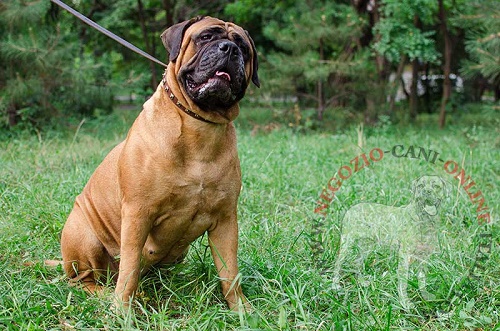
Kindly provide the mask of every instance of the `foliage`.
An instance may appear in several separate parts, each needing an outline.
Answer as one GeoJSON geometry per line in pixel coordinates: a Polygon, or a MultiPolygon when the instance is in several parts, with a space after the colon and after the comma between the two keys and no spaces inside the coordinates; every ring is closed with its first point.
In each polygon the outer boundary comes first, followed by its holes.
{"type": "Polygon", "coordinates": [[[361,51],[358,42],[366,23],[365,19],[357,14],[352,6],[324,1],[314,1],[310,2],[300,2],[286,10],[280,18],[271,21],[264,27],[263,34],[275,44],[276,50],[269,53],[266,59],[268,70],[274,72],[268,84],[282,93],[286,91],[296,94],[300,97],[314,100],[319,110],[331,103],[330,98],[334,95],[343,94],[349,87],[351,82],[361,77],[367,59],[366,54],[361,51]],[[344,85],[336,84],[342,81],[344,85]]]}
{"type": "Polygon", "coordinates": [[[382,0],[380,12],[382,16],[381,20],[375,25],[373,29],[375,33],[379,34],[380,38],[374,45],[375,50],[385,56],[386,59],[391,62],[398,62],[403,55],[412,60],[417,59],[422,62],[436,62],[439,56],[432,36],[436,33],[433,30],[425,31],[418,27],[415,23],[416,18],[426,25],[431,25],[434,20],[434,16],[437,9],[436,1],[430,0],[407,1],[389,0],[382,0]]]}
{"type": "MultiPolygon", "coordinates": [[[[318,0],[281,1],[245,0],[230,2],[219,0],[101,0],[97,1],[74,1],[69,4],[90,18],[159,59],[166,61],[167,55],[159,36],[167,26],[196,15],[210,15],[234,21],[249,31],[258,49],[263,89],[249,91],[254,100],[297,100],[298,109],[316,108],[318,120],[327,112],[340,110],[364,114],[365,122],[375,123],[380,115],[390,114],[393,121],[406,117],[397,109],[408,109],[403,105],[396,109],[394,99],[400,80],[389,81],[392,72],[400,76],[409,60],[416,75],[442,75],[445,51],[437,2],[430,0],[405,1],[387,0],[330,1],[318,0]]],[[[2,127],[19,122],[26,126],[37,125],[73,116],[80,118],[108,112],[113,105],[113,97],[134,94],[145,98],[152,93],[160,80],[163,68],[151,63],[79,21],[47,0],[26,1],[8,0],[0,3],[0,59],[5,65],[0,68],[0,112],[2,127]]],[[[498,46],[498,11],[495,0],[443,0],[451,43],[451,73],[464,75],[467,95],[473,95],[472,100],[480,101],[485,89],[494,91],[496,100],[500,97],[498,46]]],[[[432,113],[436,109],[429,86],[420,97],[412,90],[413,99],[419,99],[420,108],[432,113]]],[[[453,92],[450,100],[461,100],[465,97],[453,92]]],[[[452,111],[457,103],[450,102],[445,110],[452,111]]],[[[411,109],[417,104],[412,102],[411,109]]]]}
{"type": "Polygon", "coordinates": [[[487,0],[485,1],[476,1],[473,5],[474,9],[472,15],[463,17],[462,21],[466,20],[472,26],[468,31],[468,35],[466,43],[466,48],[469,55],[469,59],[463,62],[462,73],[467,77],[471,77],[480,75],[491,81],[496,83],[496,85],[500,85],[500,10],[496,1],[487,0]]]}
{"type": "Polygon", "coordinates": [[[1,90],[0,95],[2,114],[2,126],[8,124],[12,125],[19,121],[24,124],[37,126],[58,117],[76,114],[91,115],[98,109],[108,111],[112,110],[112,98],[109,87],[110,69],[105,56],[99,63],[93,58],[80,53],[79,44],[74,42],[77,37],[68,20],[59,20],[57,10],[47,1],[38,1],[28,4],[24,2],[9,0],[0,5],[0,61],[4,64],[0,72],[2,79],[0,83],[1,90]]]}

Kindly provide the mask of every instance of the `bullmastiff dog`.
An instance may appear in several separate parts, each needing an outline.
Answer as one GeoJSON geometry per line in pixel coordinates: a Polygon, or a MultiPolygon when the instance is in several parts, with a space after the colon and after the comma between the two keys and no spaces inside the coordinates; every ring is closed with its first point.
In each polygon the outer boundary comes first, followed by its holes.
{"type": "Polygon", "coordinates": [[[129,305],[137,288],[140,276],[153,265],[179,262],[186,254],[190,244],[207,231],[213,257],[222,285],[222,292],[230,308],[237,309],[242,301],[245,308],[249,307],[240,285],[237,258],[238,239],[237,202],[241,186],[240,166],[237,152],[235,129],[232,123],[239,113],[239,103],[251,81],[259,87],[257,54],[254,44],[247,31],[234,24],[210,17],[197,17],[170,27],[160,36],[169,54],[169,63],[162,81],[133,124],[125,140],[115,147],[96,169],[76,201],[62,231],[61,246],[64,270],[72,282],[81,284],[90,292],[101,290],[102,280],[110,276],[116,279],[115,304],[129,305]]]}
{"type": "MultiPolygon", "coordinates": [[[[433,224],[443,200],[448,196],[447,184],[441,177],[432,175],[419,177],[411,185],[412,198],[409,204],[399,207],[373,203],[360,203],[355,205],[348,210],[343,218],[342,231],[338,256],[333,271],[333,288],[339,288],[340,274],[343,265],[349,254],[350,249],[357,244],[361,251],[361,255],[371,249],[370,245],[381,246],[396,246],[398,251],[399,259],[397,274],[398,278],[398,292],[402,306],[406,308],[411,307],[407,294],[407,288],[409,272],[409,264],[412,259],[423,261],[437,249],[437,231],[433,224]]],[[[425,280],[422,267],[417,277],[419,277],[419,288],[422,294],[428,295],[425,290],[425,280]]]]}

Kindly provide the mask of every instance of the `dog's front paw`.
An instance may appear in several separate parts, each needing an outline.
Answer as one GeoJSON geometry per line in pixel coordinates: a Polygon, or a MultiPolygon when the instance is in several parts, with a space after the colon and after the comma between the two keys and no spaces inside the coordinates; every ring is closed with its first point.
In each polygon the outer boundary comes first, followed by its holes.
{"type": "Polygon", "coordinates": [[[412,310],[416,307],[415,306],[407,297],[403,298],[400,298],[399,302],[403,310],[407,311],[407,312],[412,310]]]}
{"type": "Polygon", "coordinates": [[[419,289],[421,290],[419,291],[422,298],[426,301],[432,301],[436,300],[436,296],[435,295],[431,293],[426,290],[422,289],[419,289]]]}
{"type": "Polygon", "coordinates": [[[332,279],[331,283],[332,285],[331,287],[332,291],[337,293],[342,291],[343,287],[342,288],[341,280],[340,276],[334,276],[332,279]]]}
{"type": "Polygon", "coordinates": [[[239,295],[233,299],[227,299],[227,303],[229,307],[229,308],[232,312],[241,313],[251,314],[253,312],[253,308],[247,298],[243,295],[239,295]]]}
{"type": "Polygon", "coordinates": [[[131,312],[133,297],[130,297],[129,300],[125,301],[123,300],[122,296],[120,296],[115,293],[113,295],[112,302],[110,306],[110,311],[117,315],[125,316],[131,312]]]}

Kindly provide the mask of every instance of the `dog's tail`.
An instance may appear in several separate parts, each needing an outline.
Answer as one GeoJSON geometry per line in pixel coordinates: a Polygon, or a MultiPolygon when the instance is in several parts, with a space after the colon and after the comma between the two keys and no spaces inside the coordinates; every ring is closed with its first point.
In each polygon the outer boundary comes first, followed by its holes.
{"type": "Polygon", "coordinates": [[[45,266],[50,267],[56,267],[63,264],[63,261],[61,260],[45,260],[44,263],[45,266]]]}

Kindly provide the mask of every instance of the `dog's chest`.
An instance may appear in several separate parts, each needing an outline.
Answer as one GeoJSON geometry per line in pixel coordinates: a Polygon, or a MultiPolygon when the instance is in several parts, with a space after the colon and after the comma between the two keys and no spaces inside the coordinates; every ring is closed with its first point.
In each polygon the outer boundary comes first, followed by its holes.
{"type": "Polygon", "coordinates": [[[219,223],[232,214],[235,214],[237,197],[239,192],[239,177],[237,173],[227,169],[220,171],[206,164],[191,165],[183,174],[172,177],[162,185],[165,189],[164,199],[160,203],[159,210],[145,246],[143,256],[148,260],[148,264],[154,264],[160,261],[173,262],[183,253],[190,243],[207,231],[217,227],[219,223]]]}
{"type": "Polygon", "coordinates": [[[155,226],[161,223],[168,223],[177,224],[182,227],[187,226],[210,226],[214,218],[227,214],[228,210],[235,208],[240,186],[238,173],[235,168],[220,163],[200,162],[192,162],[182,169],[169,176],[165,182],[160,185],[165,191],[159,207],[159,216],[155,222],[155,226]]]}
{"type": "Polygon", "coordinates": [[[193,162],[183,170],[183,176],[179,176],[175,181],[175,190],[174,195],[184,201],[188,202],[195,207],[197,206],[198,211],[209,212],[214,208],[219,208],[220,203],[226,200],[231,200],[236,198],[239,190],[236,184],[239,179],[233,168],[225,165],[214,162],[193,162]]]}

